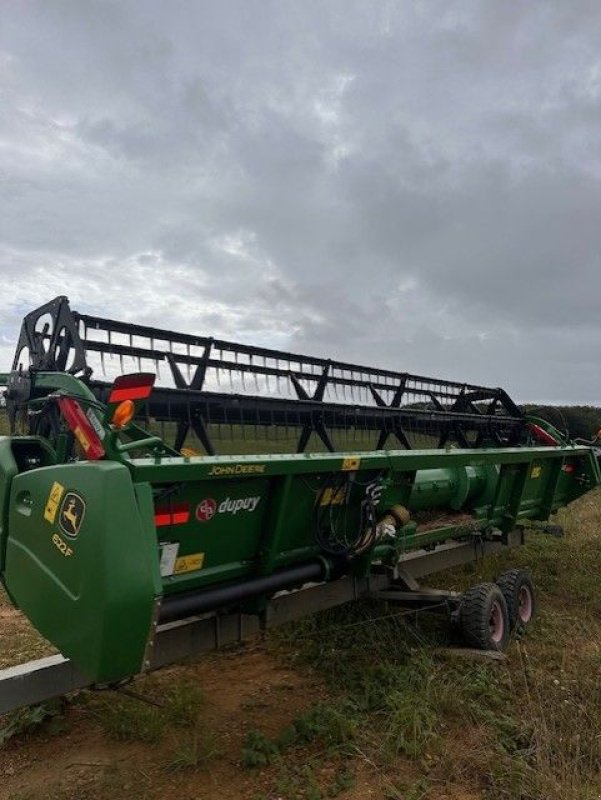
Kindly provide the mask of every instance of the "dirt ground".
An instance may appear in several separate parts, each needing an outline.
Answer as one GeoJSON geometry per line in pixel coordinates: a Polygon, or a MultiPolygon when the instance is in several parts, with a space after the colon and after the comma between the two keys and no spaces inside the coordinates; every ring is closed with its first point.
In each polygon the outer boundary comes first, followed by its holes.
{"type": "MultiPolygon", "coordinates": [[[[166,688],[172,680],[199,684],[205,697],[200,721],[214,737],[219,754],[204,767],[174,772],[169,767],[175,748],[170,732],[157,744],[115,741],[108,737],[86,703],[74,703],[67,708],[62,723],[65,729],[54,733],[44,729],[11,739],[0,751],[0,799],[5,800],[27,800],[37,798],[80,800],[91,798],[140,797],[185,800],[225,800],[281,797],[273,787],[277,781],[276,768],[269,766],[258,769],[242,768],[240,754],[248,731],[254,728],[274,737],[302,711],[326,697],[326,691],[317,676],[309,672],[302,674],[284,666],[258,642],[236,652],[215,654],[198,660],[194,665],[166,669],[161,672],[160,681],[166,688]]],[[[386,779],[359,755],[354,759],[355,785],[343,794],[347,800],[386,797],[386,779]]],[[[442,794],[438,797],[457,800],[456,796],[442,794]]]]}
{"type": "MultiPolygon", "coordinates": [[[[311,763],[312,773],[322,786],[328,786],[338,765],[331,758],[321,761],[319,751],[310,747],[289,753],[283,781],[282,764],[248,768],[240,762],[248,731],[259,730],[269,737],[276,737],[302,712],[333,697],[318,674],[310,668],[294,669],[258,639],[232,651],[223,651],[199,658],[194,663],[163,669],[148,679],[154,690],[148,695],[156,697],[156,688],[167,693],[172,685],[199,687],[202,699],[196,730],[169,727],[157,742],[116,740],[102,723],[98,705],[120,702],[134,709],[142,702],[113,692],[82,692],[64,707],[59,718],[9,739],[0,749],[0,800],[114,800],[118,798],[176,800],[292,800],[318,797],[303,780],[303,763],[311,763]],[[215,752],[205,763],[174,770],[174,760],[187,742],[206,733],[215,752]]],[[[368,756],[359,752],[344,761],[352,769],[353,785],[330,794],[326,789],[321,797],[338,795],[346,800],[400,800],[401,796],[390,789],[401,780],[409,786],[420,773],[409,761],[388,774],[371,762],[368,756]]],[[[3,604],[0,608],[2,636],[23,643],[5,659],[13,663],[20,655],[43,654],[50,650],[19,613],[3,604]]],[[[442,786],[434,793],[431,786],[426,796],[439,800],[478,800],[479,794],[442,786]]],[[[135,690],[145,695],[144,681],[134,683],[135,690]]],[[[411,800],[418,800],[420,794],[411,794],[411,800]]]]}

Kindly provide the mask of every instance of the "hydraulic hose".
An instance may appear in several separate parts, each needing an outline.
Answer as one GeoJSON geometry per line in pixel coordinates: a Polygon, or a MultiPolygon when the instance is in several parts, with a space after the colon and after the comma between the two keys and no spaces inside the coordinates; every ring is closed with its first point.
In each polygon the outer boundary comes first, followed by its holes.
{"type": "Polygon", "coordinates": [[[270,575],[255,578],[235,584],[215,588],[204,591],[189,592],[167,597],[162,604],[159,616],[159,623],[164,623],[229,606],[262,594],[268,594],[304,583],[324,579],[324,563],[314,562],[280,570],[270,575]]]}

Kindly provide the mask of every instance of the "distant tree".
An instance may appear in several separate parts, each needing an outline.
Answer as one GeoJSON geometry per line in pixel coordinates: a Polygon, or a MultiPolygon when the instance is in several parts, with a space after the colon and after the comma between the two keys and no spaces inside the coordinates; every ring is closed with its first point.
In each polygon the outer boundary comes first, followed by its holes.
{"type": "Polygon", "coordinates": [[[558,406],[525,404],[521,406],[523,412],[542,418],[560,430],[567,432],[570,438],[581,438],[589,440],[593,438],[596,433],[601,427],[601,408],[593,406],[558,406]]]}

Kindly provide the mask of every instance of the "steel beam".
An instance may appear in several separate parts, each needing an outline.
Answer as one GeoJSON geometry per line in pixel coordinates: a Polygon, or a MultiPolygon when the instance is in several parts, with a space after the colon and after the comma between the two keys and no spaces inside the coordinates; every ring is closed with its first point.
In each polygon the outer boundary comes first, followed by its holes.
{"type": "Polygon", "coordinates": [[[23,707],[38,704],[88,686],[90,682],[76,668],[72,663],[61,655],[56,655],[35,660],[16,666],[0,670],[0,713],[5,713],[23,707]]]}

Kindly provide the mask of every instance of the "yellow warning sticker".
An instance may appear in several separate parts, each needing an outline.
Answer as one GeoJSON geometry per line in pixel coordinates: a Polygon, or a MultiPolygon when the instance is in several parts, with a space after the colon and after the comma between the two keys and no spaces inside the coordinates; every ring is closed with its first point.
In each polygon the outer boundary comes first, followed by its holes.
{"type": "Polygon", "coordinates": [[[532,479],[536,479],[540,477],[542,472],[542,467],[538,465],[537,466],[533,466],[531,472],[530,476],[532,479]]]}
{"type": "Polygon", "coordinates": [[[176,558],[173,573],[178,574],[189,572],[202,569],[204,561],[205,553],[196,553],[176,558]]]}
{"type": "Polygon", "coordinates": [[[345,503],[347,494],[346,487],[341,487],[337,488],[333,487],[326,487],[320,496],[319,504],[322,506],[335,505],[341,505],[345,503]]]}
{"type": "Polygon", "coordinates": [[[55,481],[52,486],[47,500],[44,512],[44,517],[50,524],[54,523],[59,505],[64,492],[64,486],[55,481]]]}
{"type": "Polygon", "coordinates": [[[342,471],[354,471],[359,469],[361,462],[361,458],[357,456],[353,457],[348,457],[343,459],[342,464],[342,471]]]}

